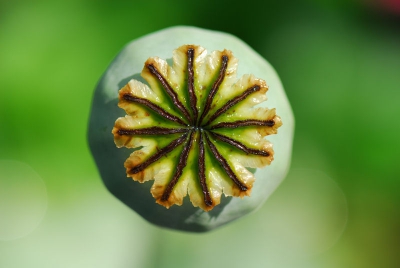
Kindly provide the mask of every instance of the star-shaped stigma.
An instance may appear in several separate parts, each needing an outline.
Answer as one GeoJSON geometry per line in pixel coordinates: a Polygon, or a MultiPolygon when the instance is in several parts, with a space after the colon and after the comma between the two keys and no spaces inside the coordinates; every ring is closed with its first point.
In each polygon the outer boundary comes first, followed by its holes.
{"type": "Polygon", "coordinates": [[[194,45],[184,45],[173,51],[173,65],[169,66],[167,62],[157,57],[150,58],[146,61],[141,75],[148,82],[149,86],[133,79],[119,91],[119,107],[123,108],[128,115],[117,119],[113,131],[115,143],[119,147],[136,148],[125,162],[127,176],[136,181],[143,182],[155,179],[151,192],[158,203],[168,208],[174,204],[181,205],[184,197],[188,194],[193,205],[208,211],[220,203],[221,194],[243,197],[250,194],[255,178],[248,168],[260,168],[270,164],[273,159],[272,144],[265,140],[264,136],[277,133],[277,128],[282,125],[280,117],[276,115],[275,110],[254,106],[266,100],[266,92],[268,88],[264,80],[258,79],[251,75],[245,75],[236,80],[237,60],[229,50],[215,51],[208,55],[204,48],[194,45]]]}

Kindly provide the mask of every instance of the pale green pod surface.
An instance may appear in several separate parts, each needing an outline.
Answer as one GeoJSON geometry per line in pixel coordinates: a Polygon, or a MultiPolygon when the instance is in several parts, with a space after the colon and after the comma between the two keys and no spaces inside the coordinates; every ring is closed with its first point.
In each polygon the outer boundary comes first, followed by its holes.
{"type": "Polygon", "coordinates": [[[128,44],[110,65],[97,86],[93,100],[88,133],[89,145],[104,183],[110,192],[148,221],[159,226],[185,231],[200,232],[210,230],[250,213],[262,205],[284,178],[289,169],[294,128],[294,118],[282,85],[273,68],[247,45],[235,37],[228,34],[189,27],[173,27],[143,37],[128,44]]]}

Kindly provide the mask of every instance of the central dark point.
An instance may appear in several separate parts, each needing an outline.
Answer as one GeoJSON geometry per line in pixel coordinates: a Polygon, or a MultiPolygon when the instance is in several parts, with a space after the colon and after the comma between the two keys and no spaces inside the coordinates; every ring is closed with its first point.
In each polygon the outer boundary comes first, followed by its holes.
{"type": "Polygon", "coordinates": [[[196,125],[192,126],[194,125],[190,125],[188,126],[190,130],[197,131],[204,131],[207,129],[203,128],[203,126],[198,126],[196,125]]]}

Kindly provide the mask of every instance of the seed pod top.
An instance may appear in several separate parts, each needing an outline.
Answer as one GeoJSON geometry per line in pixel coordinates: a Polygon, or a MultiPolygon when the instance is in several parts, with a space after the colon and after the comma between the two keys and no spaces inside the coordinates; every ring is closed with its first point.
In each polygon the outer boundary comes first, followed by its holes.
{"type": "Polygon", "coordinates": [[[294,125],[293,114],[279,79],[272,67],[261,57],[240,40],[228,34],[189,27],[174,27],[138,39],[127,45],[111,64],[100,81],[94,94],[89,127],[89,145],[104,183],[115,196],[147,220],[159,226],[188,231],[207,231],[245,215],[259,207],[282,181],[289,167],[294,125]],[[154,183],[137,183],[128,179],[127,175],[137,181],[142,182],[154,179],[154,183]],[[232,196],[246,197],[242,198],[223,197],[232,196]],[[273,163],[265,168],[259,168],[269,164],[273,163]]]}

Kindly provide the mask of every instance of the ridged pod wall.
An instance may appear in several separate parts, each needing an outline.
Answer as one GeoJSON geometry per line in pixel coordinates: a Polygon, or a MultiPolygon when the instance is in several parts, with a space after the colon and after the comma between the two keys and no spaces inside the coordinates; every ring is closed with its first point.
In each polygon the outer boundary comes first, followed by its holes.
{"type": "Polygon", "coordinates": [[[125,47],[111,64],[99,82],[94,95],[89,125],[88,137],[91,150],[104,183],[110,192],[148,221],[160,226],[180,230],[198,232],[210,230],[250,213],[262,205],[283,179],[289,169],[294,128],[293,114],[279,78],[271,66],[247,45],[229,34],[190,27],[174,27],[148,35],[132,42],[125,47]]]}

